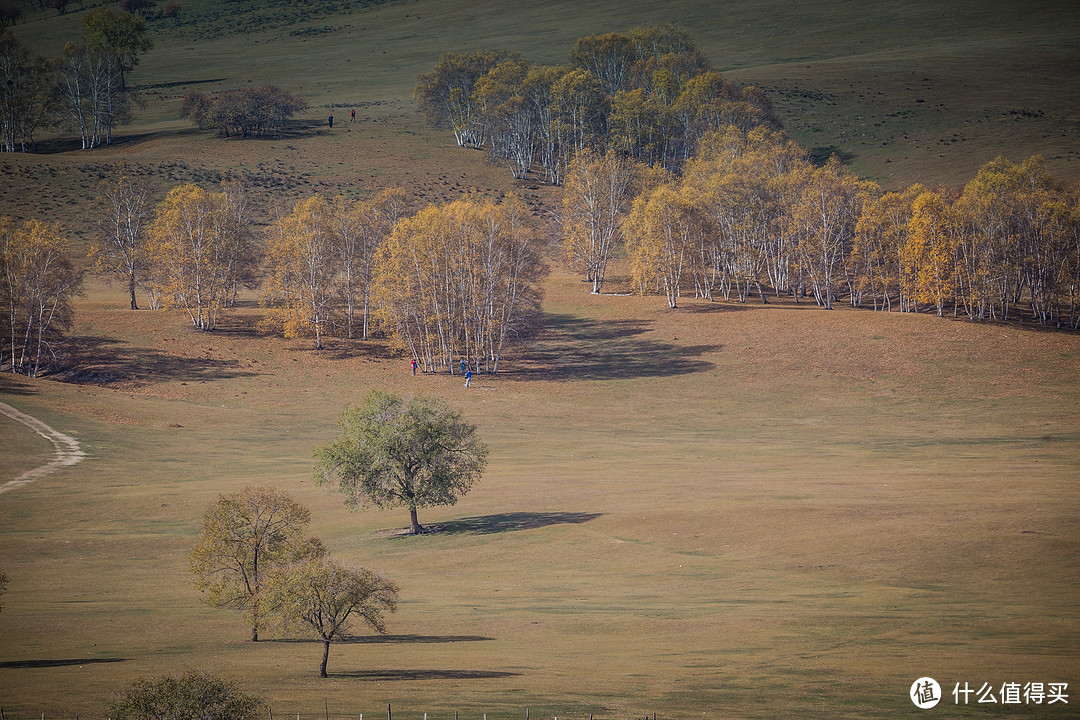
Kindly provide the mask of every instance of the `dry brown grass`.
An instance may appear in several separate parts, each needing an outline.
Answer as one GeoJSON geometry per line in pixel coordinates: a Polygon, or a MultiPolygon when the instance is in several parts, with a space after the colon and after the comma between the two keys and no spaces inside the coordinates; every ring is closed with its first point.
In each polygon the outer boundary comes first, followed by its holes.
{"type": "MultiPolygon", "coordinates": [[[[252,331],[260,313],[251,296],[213,334],[196,333],[180,313],[126,311],[122,288],[92,279],[77,308],[78,384],[0,377],[3,399],[81,440],[91,459],[0,498],[0,563],[11,579],[0,622],[0,702],[8,718],[100,715],[114,689],[140,675],[196,668],[228,674],[267,698],[278,715],[322,713],[324,698],[336,720],[386,711],[465,717],[573,716],[894,717],[920,714],[905,697],[912,680],[927,673],[942,682],[1075,681],[1080,670],[1077,577],[1080,337],[1023,324],[987,324],[779,303],[770,305],[692,302],[673,312],[658,298],[594,296],[557,266],[547,288],[545,332],[497,377],[480,377],[467,392],[455,376],[411,374],[379,341],[335,341],[326,352],[252,331]],[[313,510],[312,529],[338,555],[377,568],[401,584],[403,602],[387,640],[344,644],[331,653],[329,681],[317,681],[318,647],[284,640],[251,645],[237,616],[200,605],[185,564],[204,511],[218,496],[256,482],[285,488],[313,510]],[[346,512],[338,497],[311,484],[311,449],[334,433],[337,412],[372,388],[443,394],[479,426],[493,453],[487,477],[458,506],[421,513],[444,531],[417,539],[393,535],[407,520],[401,511],[346,512]]],[[[558,191],[521,183],[424,125],[406,100],[414,73],[429,68],[451,32],[464,46],[509,45],[542,62],[556,62],[579,35],[672,18],[689,26],[732,77],[771,88],[790,128],[807,144],[849,152],[860,172],[892,182],[961,182],[1002,149],[1014,160],[1047,146],[1054,172],[1074,178],[1076,138],[1068,128],[1076,95],[1058,91],[1070,58],[1049,47],[1073,22],[1046,25],[1058,2],[1023,8],[960,2],[951,12],[976,19],[972,36],[953,62],[930,3],[897,4],[898,25],[858,25],[865,6],[829,5],[848,24],[787,25],[790,5],[569,4],[446,14],[426,0],[371,11],[316,42],[257,34],[210,40],[194,55],[182,43],[164,44],[140,66],[138,82],[153,86],[146,121],[110,149],[0,157],[0,214],[60,219],[84,251],[92,232],[88,202],[101,168],[122,161],[141,167],[162,195],[171,185],[248,171],[264,221],[267,205],[321,192],[359,193],[401,183],[421,202],[517,190],[534,205],[540,233],[555,241],[550,216],[558,191]],[[313,63],[336,74],[302,89],[318,104],[377,99],[328,133],[317,107],[290,138],[239,143],[185,130],[170,109],[185,88],[168,83],[221,78],[220,86],[275,80],[290,88],[308,83],[313,63]],[[1050,39],[1031,49],[1053,89],[1033,107],[1027,70],[999,78],[1018,41],[999,31],[1019,14],[1050,39]],[[960,142],[951,135],[984,108],[993,112],[960,142]],[[358,48],[394,62],[343,64],[358,48]],[[912,72],[919,83],[916,98],[891,94],[912,72]],[[1005,116],[1012,99],[1048,117],[1005,116]],[[873,114],[878,139],[853,134],[873,114]],[[911,36],[927,37],[927,48],[905,52],[911,36]],[[809,91],[837,104],[806,105],[809,91]]],[[[48,453],[44,441],[7,422],[0,424],[0,481],[48,453]]]]}
{"type": "Polygon", "coordinates": [[[673,312],[658,298],[588,295],[576,279],[557,272],[548,285],[546,333],[498,377],[480,377],[470,392],[442,374],[412,377],[407,364],[372,342],[337,343],[327,352],[249,332],[256,308],[244,307],[218,333],[196,334],[178,314],[125,311],[115,290],[93,288],[80,315],[79,335],[100,339],[102,386],[4,380],[7,388],[30,388],[10,401],[82,439],[93,459],[4,497],[0,512],[2,558],[12,580],[0,626],[11,639],[0,658],[0,689],[8,715],[97,713],[115,686],[141,674],[197,667],[232,675],[269,699],[276,713],[315,713],[326,696],[335,715],[378,712],[389,701],[401,712],[519,714],[527,704],[534,713],[628,716],[653,709],[663,715],[882,717],[917,711],[904,697],[912,679],[926,673],[942,681],[1067,680],[1076,674],[1076,579],[1066,571],[1076,548],[1077,398],[1080,338],[1030,327],[797,306],[692,302],[673,312]],[[238,617],[200,606],[185,567],[202,511],[217,495],[258,481],[285,488],[314,509],[313,530],[340,556],[378,568],[401,584],[403,602],[386,641],[341,645],[331,654],[331,680],[316,682],[317,646],[289,642],[247,643],[238,617]],[[407,520],[400,511],[349,512],[310,481],[311,447],[333,434],[336,412],[372,387],[444,394],[478,424],[492,449],[492,466],[481,484],[455,508],[426,510],[420,517],[443,531],[417,539],[393,535],[407,520]]]}

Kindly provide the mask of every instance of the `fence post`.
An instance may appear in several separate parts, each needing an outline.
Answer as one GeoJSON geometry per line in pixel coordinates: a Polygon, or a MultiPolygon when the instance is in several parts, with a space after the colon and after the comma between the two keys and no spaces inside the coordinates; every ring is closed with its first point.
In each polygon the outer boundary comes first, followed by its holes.
{"type": "Polygon", "coordinates": [[[388,720],[392,720],[391,704],[389,702],[387,705],[387,712],[388,720]]]}
{"type": "Polygon", "coordinates": [[[329,720],[328,707],[328,700],[324,695],[324,704],[325,714],[326,720],[329,720]]]}

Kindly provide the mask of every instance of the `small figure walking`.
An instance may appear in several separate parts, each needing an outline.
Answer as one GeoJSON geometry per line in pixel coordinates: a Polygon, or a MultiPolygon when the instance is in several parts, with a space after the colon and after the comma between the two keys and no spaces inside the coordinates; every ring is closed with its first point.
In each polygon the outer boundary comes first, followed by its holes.
{"type": "Polygon", "coordinates": [[[466,370],[466,364],[463,358],[460,361],[460,369],[462,374],[464,374],[466,370]]]}
{"type": "Polygon", "coordinates": [[[416,359],[414,358],[412,361],[412,372],[413,376],[415,376],[417,371],[418,364],[416,359]]]}
{"type": "Polygon", "coordinates": [[[355,121],[355,115],[356,117],[355,109],[352,109],[351,112],[351,120],[354,121],[355,121]]]}
{"type": "Polygon", "coordinates": [[[465,373],[465,380],[464,387],[468,388],[471,387],[471,369],[467,369],[465,373]]]}
{"type": "Polygon", "coordinates": [[[330,127],[332,130],[333,124],[333,114],[331,113],[328,118],[329,129],[330,127]]]}

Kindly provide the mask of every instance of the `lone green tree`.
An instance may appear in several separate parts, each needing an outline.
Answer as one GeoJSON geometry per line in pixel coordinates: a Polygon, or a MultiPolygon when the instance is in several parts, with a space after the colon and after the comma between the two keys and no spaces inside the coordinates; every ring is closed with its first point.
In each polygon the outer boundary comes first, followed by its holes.
{"type": "Polygon", "coordinates": [[[333,641],[343,638],[354,619],[359,619],[383,635],[386,631],[383,612],[396,612],[398,589],[396,585],[370,570],[339,563],[326,557],[320,557],[279,569],[273,573],[268,583],[267,602],[283,621],[286,628],[299,624],[314,634],[324,644],[319,676],[325,679],[330,646],[333,641]]]}
{"type": "Polygon", "coordinates": [[[478,439],[475,426],[464,420],[441,399],[428,396],[404,397],[374,389],[359,406],[347,406],[337,421],[344,434],[314,450],[316,465],[314,475],[317,483],[335,485],[344,496],[346,505],[351,508],[373,504],[379,508],[403,506],[409,508],[412,534],[425,533],[417,518],[417,508],[453,504],[470,489],[486,468],[487,446],[478,439]]]}
{"type": "Polygon", "coordinates": [[[220,496],[219,501],[205,513],[203,530],[190,557],[190,569],[196,576],[195,587],[202,591],[204,601],[214,607],[229,607],[244,611],[251,626],[251,642],[259,642],[259,630],[264,616],[262,590],[268,572],[278,566],[304,559],[322,556],[325,552],[321,542],[313,538],[303,538],[310,519],[309,510],[293,501],[287,493],[267,487],[249,487],[238,493],[220,496]]]}
{"type": "Polygon", "coordinates": [[[241,691],[234,682],[199,672],[190,672],[182,676],[165,675],[160,677],[139,679],[117,694],[109,710],[109,717],[115,720],[203,720],[254,720],[262,715],[264,705],[261,699],[241,691]]]}

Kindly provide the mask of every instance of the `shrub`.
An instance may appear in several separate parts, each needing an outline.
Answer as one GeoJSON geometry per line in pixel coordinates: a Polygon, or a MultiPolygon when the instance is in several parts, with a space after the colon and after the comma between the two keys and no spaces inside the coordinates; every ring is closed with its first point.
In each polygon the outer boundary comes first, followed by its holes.
{"type": "Polygon", "coordinates": [[[178,677],[167,675],[155,678],[145,678],[137,680],[127,689],[119,692],[109,711],[109,717],[115,720],[190,720],[195,717],[201,720],[254,720],[260,715],[263,704],[261,698],[241,692],[234,682],[199,672],[190,672],[186,675],[178,677]]]}
{"type": "Polygon", "coordinates": [[[191,92],[184,96],[181,108],[181,117],[190,118],[200,129],[215,128],[224,135],[257,136],[278,133],[284,130],[288,121],[297,113],[309,107],[303,99],[277,86],[268,85],[258,87],[224,91],[212,99],[200,92],[191,92]]]}

